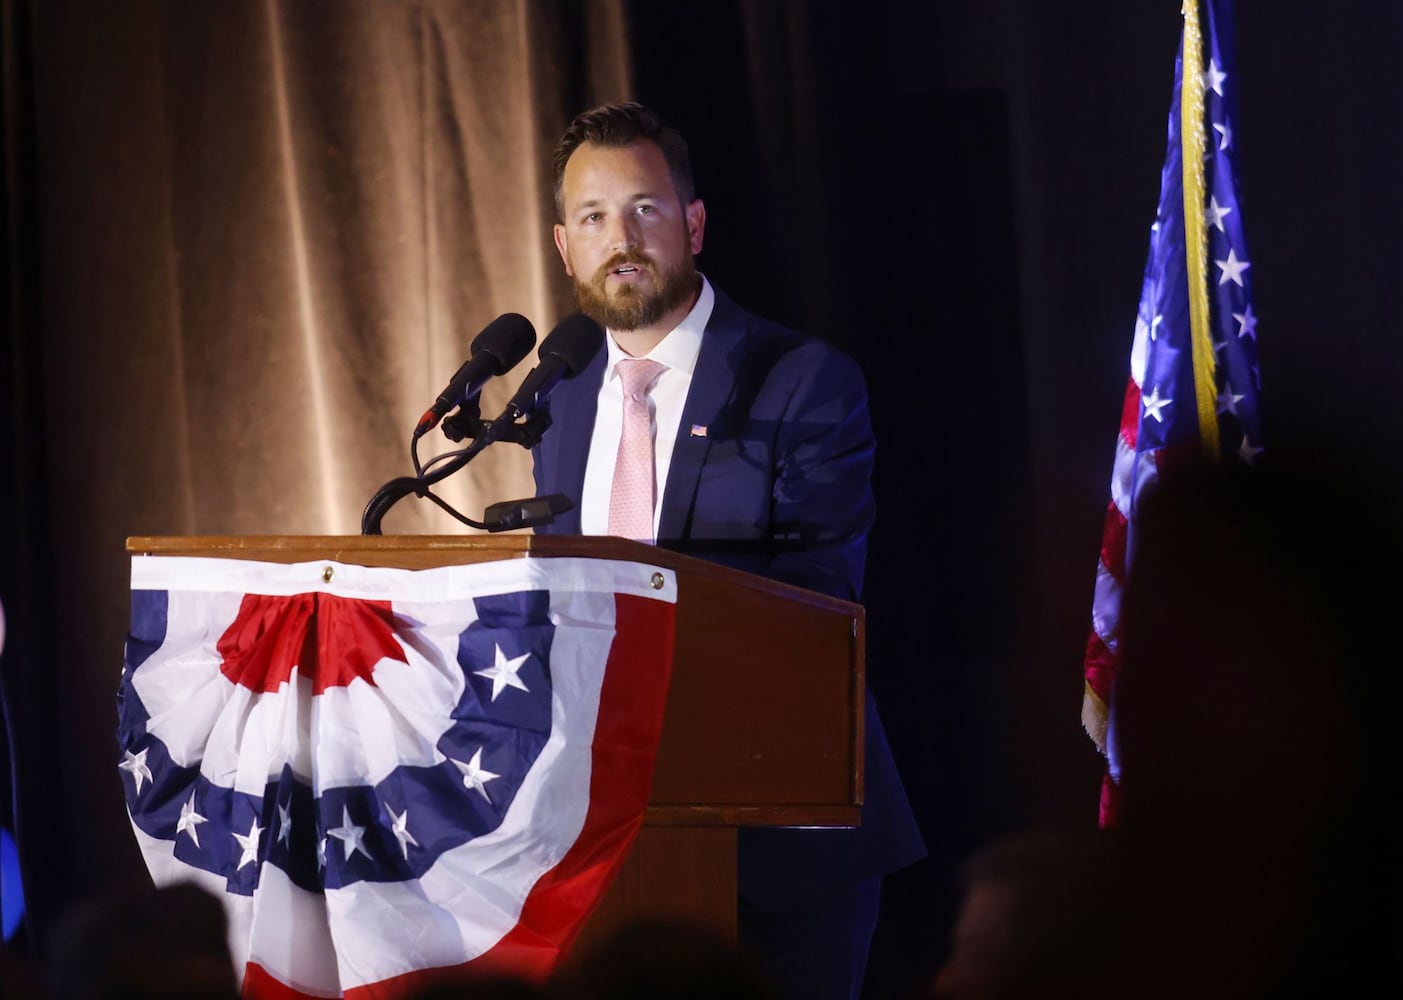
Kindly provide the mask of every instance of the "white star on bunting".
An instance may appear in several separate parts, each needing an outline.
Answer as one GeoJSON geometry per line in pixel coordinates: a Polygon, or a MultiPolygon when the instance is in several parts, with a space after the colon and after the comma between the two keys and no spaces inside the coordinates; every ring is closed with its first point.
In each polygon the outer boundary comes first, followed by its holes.
{"type": "Polygon", "coordinates": [[[199,846],[197,830],[198,824],[205,823],[207,819],[195,811],[195,794],[192,790],[191,798],[181,808],[180,816],[177,822],[176,831],[177,836],[183,832],[188,833],[195,846],[199,846]]]}
{"type": "Polygon", "coordinates": [[[400,845],[405,860],[407,860],[409,845],[420,846],[418,842],[407,829],[408,815],[407,807],[403,814],[397,814],[387,807],[393,821],[392,830],[400,845]]]}
{"type": "Polygon", "coordinates": [[[277,807],[279,818],[279,826],[278,841],[287,844],[289,841],[291,825],[290,810],[279,803],[277,807]]]}
{"type": "Polygon", "coordinates": [[[463,772],[463,782],[466,787],[477,790],[489,803],[492,801],[485,788],[486,783],[499,777],[499,775],[486,770],[481,766],[482,749],[480,746],[467,764],[453,759],[453,763],[463,772]]]}
{"type": "Polygon", "coordinates": [[[493,702],[507,686],[529,693],[529,689],[519,678],[518,671],[530,657],[529,653],[511,659],[507,658],[500,646],[496,646],[496,663],[491,667],[476,671],[475,675],[491,678],[493,686],[491,698],[493,702]]]}
{"type": "Polygon", "coordinates": [[[119,764],[119,768],[130,772],[133,776],[136,791],[139,796],[145,780],[152,780],[152,773],[146,762],[147,750],[143,749],[135,755],[130,751],[125,751],[125,759],[119,764]]]}
{"type": "Polygon", "coordinates": [[[255,818],[247,835],[232,834],[243,850],[236,870],[240,870],[248,864],[256,861],[259,841],[261,831],[255,818]]]}
{"type": "Polygon", "coordinates": [[[353,825],[350,819],[348,807],[343,805],[343,821],[342,826],[326,830],[329,835],[335,837],[343,842],[343,860],[348,860],[354,852],[359,851],[369,857],[369,852],[363,847],[363,839],[366,827],[353,825]]]}

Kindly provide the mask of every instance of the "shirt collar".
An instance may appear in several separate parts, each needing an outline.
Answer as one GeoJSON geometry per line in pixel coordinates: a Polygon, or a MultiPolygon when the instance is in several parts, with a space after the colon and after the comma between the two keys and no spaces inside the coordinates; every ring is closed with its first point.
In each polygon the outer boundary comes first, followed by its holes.
{"type": "MultiPolygon", "coordinates": [[[[687,315],[646,356],[670,369],[682,372],[690,378],[699,355],[703,333],[715,304],[715,292],[704,274],[701,278],[702,287],[697,301],[687,315]]],[[[618,361],[628,356],[618,346],[611,331],[606,339],[607,349],[606,378],[617,378],[615,370],[618,361]]]]}

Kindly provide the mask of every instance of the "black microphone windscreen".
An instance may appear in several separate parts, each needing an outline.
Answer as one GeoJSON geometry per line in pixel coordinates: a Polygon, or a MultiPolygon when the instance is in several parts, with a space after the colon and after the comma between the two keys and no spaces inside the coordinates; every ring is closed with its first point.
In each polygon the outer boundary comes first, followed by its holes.
{"type": "Polygon", "coordinates": [[[604,344],[604,331],[596,321],[583,314],[577,313],[564,318],[554,327],[542,343],[538,353],[542,359],[551,356],[558,358],[565,368],[564,378],[572,378],[588,365],[604,344]]]}
{"type": "Polygon", "coordinates": [[[536,335],[535,328],[529,320],[517,313],[506,313],[494,320],[477,335],[471,346],[472,354],[485,353],[495,361],[495,374],[501,376],[517,365],[535,347],[536,335]]]}

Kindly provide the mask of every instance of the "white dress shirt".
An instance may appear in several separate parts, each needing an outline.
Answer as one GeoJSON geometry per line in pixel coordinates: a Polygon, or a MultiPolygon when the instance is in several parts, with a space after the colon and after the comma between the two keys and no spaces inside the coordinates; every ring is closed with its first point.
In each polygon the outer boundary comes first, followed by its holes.
{"type": "MultiPolygon", "coordinates": [[[[699,298],[687,316],[655,346],[646,357],[665,366],[649,393],[656,489],[653,516],[653,533],[656,538],[663,491],[683,410],[700,349],[703,332],[714,306],[715,293],[704,276],[699,298]]],[[[597,411],[586,467],[581,504],[581,531],[588,535],[608,534],[610,496],[622,422],[622,388],[616,369],[617,361],[629,357],[619,347],[611,330],[606,338],[606,373],[598,396],[597,411]]]]}

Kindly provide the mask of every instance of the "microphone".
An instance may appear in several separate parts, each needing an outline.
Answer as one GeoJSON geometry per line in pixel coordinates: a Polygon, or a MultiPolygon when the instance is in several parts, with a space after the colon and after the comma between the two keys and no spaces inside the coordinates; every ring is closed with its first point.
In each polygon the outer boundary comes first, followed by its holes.
{"type": "Polygon", "coordinates": [[[505,313],[494,320],[475,337],[471,345],[469,358],[457,371],[429,409],[424,412],[414,429],[414,437],[418,438],[438,424],[450,410],[476,397],[491,377],[503,375],[521,361],[530,351],[535,342],[535,329],[528,319],[516,313],[505,313]]]}
{"type": "Polygon", "coordinates": [[[517,420],[534,414],[561,380],[572,378],[588,365],[604,344],[604,331],[598,323],[587,316],[576,313],[561,320],[543,340],[538,350],[539,363],[526,377],[499,417],[488,424],[478,440],[484,446],[500,439],[517,420]]]}

